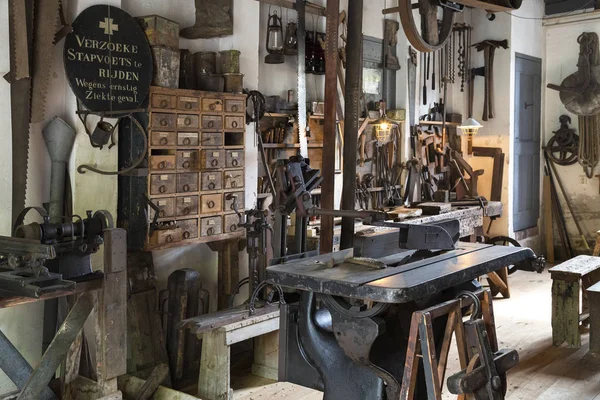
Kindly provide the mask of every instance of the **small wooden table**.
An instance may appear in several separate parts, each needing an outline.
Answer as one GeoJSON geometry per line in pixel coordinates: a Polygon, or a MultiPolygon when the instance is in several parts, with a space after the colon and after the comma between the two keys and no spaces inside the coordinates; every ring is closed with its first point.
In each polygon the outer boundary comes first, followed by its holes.
{"type": "Polygon", "coordinates": [[[553,280],[552,293],[552,319],[553,345],[559,346],[566,341],[570,347],[581,348],[581,339],[579,331],[580,322],[588,319],[588,300],[586,290],[600,281],[600,257],[581,255],[549,269],[553,280]],[[580,298],[581,288],[584,289],[581,303],[580,298]]]}

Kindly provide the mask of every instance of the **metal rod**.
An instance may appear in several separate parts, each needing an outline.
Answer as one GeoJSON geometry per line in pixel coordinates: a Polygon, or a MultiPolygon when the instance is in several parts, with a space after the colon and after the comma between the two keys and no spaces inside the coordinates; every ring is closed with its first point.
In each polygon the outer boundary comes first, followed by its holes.
{"type": "MultiPolygon", "coordinates": [[[[356,177],[357,153],[360,106],[359,101],[361,90],[362,58],[362,33],[363,11],[363,0],[350,0],[348,9],[347,66],[346,76],[345,119],[343,161],[343,183],[341,209],[346,210],[355,210],[356,177]]],[[[340,244],[341,249],[353,248],[354,238],[354,218],[342,218],[342,224],[340,244]]]]}
{"type": "MultiPolygon", "coordinates": [[[[327,0],[326,37],[325,68],[325,99],[324,122],[324,131],[322,157],[322,187],[321,202],[323,208],[334,208],[335,181],[335,154],[336,150],[337,110],[338,91],[337,90],[338,46],[339,8],[339,0],[327,0]]],[[[334,222],[332,217],[321,218],[320,253],[329,253],[333,251],[333,238],[334,222]]]]}

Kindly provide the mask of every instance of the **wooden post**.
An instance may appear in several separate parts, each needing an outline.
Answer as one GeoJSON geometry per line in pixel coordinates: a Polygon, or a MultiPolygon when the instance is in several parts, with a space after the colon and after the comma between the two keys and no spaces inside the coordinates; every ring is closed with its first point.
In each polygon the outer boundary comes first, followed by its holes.
{"type": "Polygon", "coordinates": [[[593,354],[600,354],[600,284],[596,284],[591,287],[587,290],[588,298],[591,306],[589,311],[590,313],[589,317],[590,323],[590,338],[589,351],[593,354]]]}
{"type": "Polygon", "coordinates": [[[544,176],[543,191],[544,214],[545,232],[546,258],[548,263],[554,263],[555,261],[554,247],[553,224],[552,206],[551,193],[551,187],[550,176],[544,176]]]}
{"type": "Polygon", "coordinates": [[[258,376],[276,381],[278,380],[278,368],[279,346],[279,331],[275,331],[261,336],[256,337],[254,340],[254,363],[252,366],[252,374],[258,376]]]}
{"type": "Polygon", "coordinates": [[[579,296],[580,286],[578,278],[571,280],[566,280],[554,278],[552,288],[552,327],[553,345],[559,346],[566,341],[570,347],[581,348],[581,343],[579,331],[579,296]]]}
{"type": "Polygon", "coordinates": [[[203,333],[202,355],[201,359],[198,389],[198,397],[205,400],[228,400],[232,399],[233,395],[230,385],[230,348],[226,343],[226,331],[223,329],[217,329],[203,333]]]}
{"type": "Polygon", "coordinates": [[[238,283],[239,279],[239,238],[234,239],[208,243],[211,250],[218,252],[218,311],[229,307],[228,303],[229,299],[238,283]]]}

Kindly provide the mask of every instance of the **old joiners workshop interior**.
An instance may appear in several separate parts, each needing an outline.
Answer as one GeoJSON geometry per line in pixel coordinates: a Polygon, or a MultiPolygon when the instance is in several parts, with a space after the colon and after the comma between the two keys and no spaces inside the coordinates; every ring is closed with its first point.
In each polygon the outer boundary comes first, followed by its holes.
{"type": "Polygon", "coordinates": [[[5,0],[0,2],[0,122],[0,142],[5,144],[0,161],[0,400],[535,400],[600,400],[600,0],[5,0]]]}

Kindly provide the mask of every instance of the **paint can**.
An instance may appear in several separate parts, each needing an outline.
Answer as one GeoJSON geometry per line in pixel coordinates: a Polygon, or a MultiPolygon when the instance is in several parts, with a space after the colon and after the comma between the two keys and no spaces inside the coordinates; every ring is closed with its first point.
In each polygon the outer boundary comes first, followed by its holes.
{"type": "Polygon", "coordinates": [[[164,46],[152,46],[152,50],[154,58],[154,74],[152,84],[155,86],[177,89],[179,85],[180,59],[180,52],[164,46]]]}
{"type": "Polygon", "coordinates": [[[243,74],[237,73],[225,73],[223,74],[225,81],[225,92],[234,93],[243,93],[243,74]]]}
{"type": "Polygon", "coordinates": [[[223,92],[224,86],[224,79],[222,75],[218,74],[210,74],[196,73],[196,81],[197,89],[199,90],[217,92],[223,92]]]}
{"type": "Polygon", "coordinates": [[[216,73],[216,52],[195,52],[194,55],[194,61],[196,72],[197,73],[212,74],[216,73]]]}
{"type": "Polygon", "coordinates": [[[240,72],[239,60],[241,52],[237,50],[227,50],[225,51],[221,51],[220,54],[221,71],[223,74],[232,73],[232,74],[240,72]]]}

